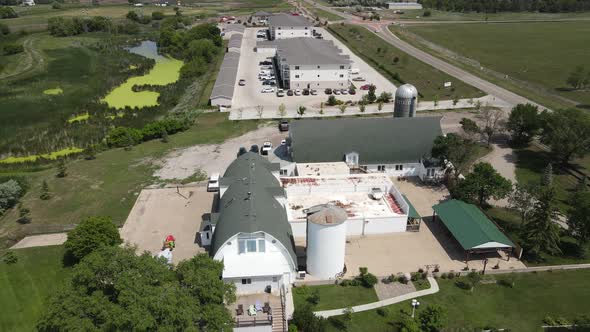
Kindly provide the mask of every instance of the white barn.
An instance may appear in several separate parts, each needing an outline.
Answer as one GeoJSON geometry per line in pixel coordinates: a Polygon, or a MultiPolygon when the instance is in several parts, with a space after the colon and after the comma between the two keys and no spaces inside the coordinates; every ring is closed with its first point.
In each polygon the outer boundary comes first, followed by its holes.
{"type": "MultiPolygon", "coordinates": [[[[293,161],[298,164],[306,163],[344,162],[354,171],[368,173],[384,173],[390,176],[400,176],[407,177],[416,176],[423,180],[444,177],[444,170],[440,161],[431,158],[431,152],[435,139],[442,134],[440,123],[441,117],[414,117],[412,118],[379,118],[357,119],[321,120],[301,120],[292,122],[289,134],[289,152],[293,161]]],[[[296,167],[285,165],[282,174],[293,175],[296,167]]]]}
{"type": "Polygon", "coordinates": [[[301,16],[296,16],[289,14],[281,13],[279,14],[268,16],[268,23],[270,31],[270,40],[302,37],[312,37],[312,33],[313,25],[308,20],[301,16]]]}
{"type": "Polygon", "coordinates": [[[220,181],[219,213],[212,213],[210,224],[206,224],[201,232],[202,245],[210,245],[210,254],[215,259],[224,262],[223,280],[236,284],[237,295],[267,292],[277,294],[282,286],[290,287],[296,276],[297,260],[291,228],[288,222],[284,205],[285,201],[285,193],[278,180],[278,165],[272,164],[258,154],[250,152],[237,158],[227,169],[220,181]]]}

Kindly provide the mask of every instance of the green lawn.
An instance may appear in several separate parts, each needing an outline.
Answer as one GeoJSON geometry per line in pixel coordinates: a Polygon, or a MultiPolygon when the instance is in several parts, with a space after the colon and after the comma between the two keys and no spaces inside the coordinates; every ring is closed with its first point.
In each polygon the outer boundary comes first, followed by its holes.
{"type": "MultiPolygon", "coordinates": [[[[485,326],[504,328],[519,332],[540,331],[544,316],[563,317],[571,320],[577,316],[590,311],[590,289],[587,285],[590,277],[590,270],[579,270],[581,271],[532,273],[514,275],[515,287],[511,288],[497,284],[478,285],[473,292],[456,287],[456,280],[438,280],[441,292],[420,298],[421,308],[430,304],[442,305],[447,311],[448,323],[443,332],[458,331],[478,331],[485,326]]],[[[385,316],[379,315],[376,310],[354,313],[349,331],[396,331],[394,324],[400,320],[402,310],[407,313],[411,312],[410,302],[406,302],[384,307],[385,316]]],[[[498,275],[497,279],[507,278],[498,275]]],[[[330,331],[336,329],[330,326],[330,331]]]]}
{"type": "MultiPolygon", "coordinates": [[[[63,246],[46,247],[14,250],[19,262],[11,265],[0,262],[0,308],[0,331],[33,331],[37,321],[42,311],[47,297],[61,284],[69,277],[70,269],[63,267],[62,260],[64,251],[63,246]]],[[[4,254],[0,250],[0,255],[4,254]]]]}
{"type": "Polygon", "coordinates": [[[366,288],[362,286],[346,286],[346,287],[339,285],[324,285],[320,286],[302,286],[293,288],[294,303],[296,307],[306,303],[308,298],[313,291],[317,290],[319,293],[320,302],[314,306],[314,310],[325,310],[342,308],[364,304],[379,301],[374,289],[375,288],[366,288]]]}
{"type": "Polygon", "coordinates": [[[308,8],[314,15],[315,16],[319,16],[322,21],[324,20],[333,21],[337,21],[344,20],[343,16],[333,14],[333,13],[324,10],[319,8],[316,8],[310,5],[308,8]]]}
{"type": "Polygon", "coordinates": [[[349,25],[332,24],[328,27],[356,54],[380,72],[397,86],[407,82],[416,86],[422,100],[433,100],[437,94],[440,100],[451,99],[455,96],[462,98],[478,97],[483,95],[482,92],[412,57],[392,46],[365,28],[349,25]],[[452,82],[453,90],[443,88],[443,82],[452,82]],[[394,64],[394,57],[399,57],[398,63],[394,64]],[[399,80],[394,77],[395,73],[399,74],[399,80]]]}
{"type": "MultiPolygon", "coordinates": [[[[587,37],[590,33],[590,25],[586,22],[544,22],[540,23],[464,24],[445,24],[443,29],[439,24],[407,26],[403,29],[469,58],[479,61],[481,65],[526,83],[512,82],[522,89],[533,91],[532,100],[540,100],[534,95],[552,94],[575,101],[569,106],[580,105],[590,105],[590,91],[570,91],[566,81],[569,74],[579,65],[589,65],[590,53],[590,44],[587,37]]],[[[556,103],[568,105],[566,101],[556,99],[556,103]]]]}
{"type": "Polygon", "coordinates": [[[122,224],[130,211],[140,190],[147,185],[159,182],[152,176],[155,166],[151,163],[174,149],[198,144],[219,143],[230,137],[237,136],[258,127],[259,121],[230,121],[226,119],[227,114],[217,113],[207,113],[199,116],[195,125],[188,130],[169,137],[169,143],[162,143],[158,139],[135,146],[130,152],[123,149],[111,149],[97,155],[95,160],[76,160],[67,164],[68,176],[64,178],[55,178],[56,170],[52,168],[38,172],[24,173],[30,183],[31,190],[22,198],[23,205],[31,210],[32,223],[24,227],[17,223],[18,213],[13,209],[0,219],[0,248],[10,245],[6,240],[21,234],[26,230],[54,230],[62,225],[77,224],[83,217],[97,215],[109,215],[118,224],[122,224]],[[48,182],[53,198],[46,201],[39,199],[41,185],[44,179],[48,182]]]}

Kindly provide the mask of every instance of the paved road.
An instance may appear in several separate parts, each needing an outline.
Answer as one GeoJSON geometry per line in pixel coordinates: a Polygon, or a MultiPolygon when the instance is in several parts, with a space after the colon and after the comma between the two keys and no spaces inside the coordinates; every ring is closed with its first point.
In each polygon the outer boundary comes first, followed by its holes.
{"type": "MultiPolygon", "coordinates": [[[[523,97],[481,78],[431,55],[411,45],[395,36],[388,28],[392,21],[371,22],[363,21],[359,18],[349,14],[337,11],[331,8],[315,3],[316,7],[329,12],[346,18],[348,23],[366,27],[370,27],[370,31],[376,31],[379,36],[387,42],[406,53],[464,82],[477,88],[486,93],[502,99],[508,103],[514,105],[521,103],[530,103],[539,106],[540,109],[546,108],[523,97]]],[[[314,2],[306,0],[311,3],[314,2]]]]}

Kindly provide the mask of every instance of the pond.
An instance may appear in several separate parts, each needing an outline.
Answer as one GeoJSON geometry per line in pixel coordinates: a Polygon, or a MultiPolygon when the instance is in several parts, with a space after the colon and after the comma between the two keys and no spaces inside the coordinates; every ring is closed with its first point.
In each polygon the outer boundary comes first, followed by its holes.
{"type": "Polygon", "coordinates": [[[157,100],[159,96],[159,92],[147,91],[134,92],[131,88],[135,85],[142,85],[146,84],[155,85],[167,85],[176,82],[179,78],[180,74],[180,70],[183,65],[182,61],[158,54],[157,49],[157,44],[152,41],[144,41],[138,46],[130,48],[127,51],[149,58],[154,59],[156,62],[153,68],[147,74],[130,78],[119,86],[114,89],[106,96],[102,100],[112,107],[118,109],[126,108],[126,106],[139,108],[158,105],[157,100]]]}

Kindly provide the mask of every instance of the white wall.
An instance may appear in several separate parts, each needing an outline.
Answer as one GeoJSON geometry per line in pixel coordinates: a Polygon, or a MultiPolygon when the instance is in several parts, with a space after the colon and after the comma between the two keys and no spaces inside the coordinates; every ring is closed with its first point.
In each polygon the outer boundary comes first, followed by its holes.
{"type": "Polygon", "coordinates": [[[231,107],[232,101],[232,99],[231,98],[221,97],[215,97],[210,100],[212,106],[222,106],[231,107]]]}
{"type": "Polygon", "coordinates": [[[301,37],[312,37],[312,27],[296,27],[280,26],[282,27],[271,26],[270,31],[271,39],[283,39],[301,37]]]}
{"type": "Polygon", "coordinates": [[[367,167],[367,171],[373,173],[384,173],[390,176],[419,176],[420,172],[421,172],[423,167],[421,163],[414,163],[392,164],[385,164],[385,171],[383,172],[378,170],[378,166],[381,166],[376,164],[366,165],[362,163],[362,155],[360,165],[367,167]],[[400,171],[396,170],[395,167],[397,165],[402,165],[402,170],[400,171]]]}
{"type": "MultiPolygon", "coordinates": [[[[377,234],[381,234],[401,232],[405,232],[407,223],[407,215],[402,216],[394,216],[370,218],[351,218],[346,221],[346,236],[355,236],[377,234]],[[363,221],[365,221],[364,230],[364,234],[363,231],[363,221]]],[[[297,221],[298,222],[290,222],[294,238],[302,239],[306,239],[306,221],[301,222],[297,221]]]]}
{"type": "MultiPolygon", "coordinates": [[[[286,283],[294,280],[297,267],[297,262],[293,262],[291,256],[281,242],[278,241],[268,234],[264,234],[265,244],[265,252],[245,253],[240,254],[238,251],[238,234],[226,241],[219,250],[215,254],[213,259],[224,262],[223,279],[229,282],[234,282],[238,288],[238,294],[245,294],[249,292],[264,292],[264,287],[272,282],[272,277],[277,276],[286,283]],[[242,285],[241,281],[244,277],[252,279],[252,284],[242,285]]],[[[273,291],[278,289],[278,284],[273,284],[273,291]]]]}
{"type": "Polygon", "coordinates": [[[229,283],[234,283],[236,287],[236,294],[239,295],[262,293],[264,292],[267,285],[271,285],[271,290],[273,294],[278,294],[279,292],[280,281],[283,276],[279,275],[278,276],[274,276],[276,281],[273,281],[273,276],[255,277],[251,277],[251,284],[242,284],[242,278],[226,278],[223,280],[229,283]]]}
{"type": "Polygon", "coordinates": [[[349,68],[350,70],[350,65],[340,65],[336,64],[330,65],[303,65],[289,64],[290,78],[291,82],[304,81],[349,81],[350,77],[349,68]],[[296,65],[299,69],[295,69],[296,65]]]}

